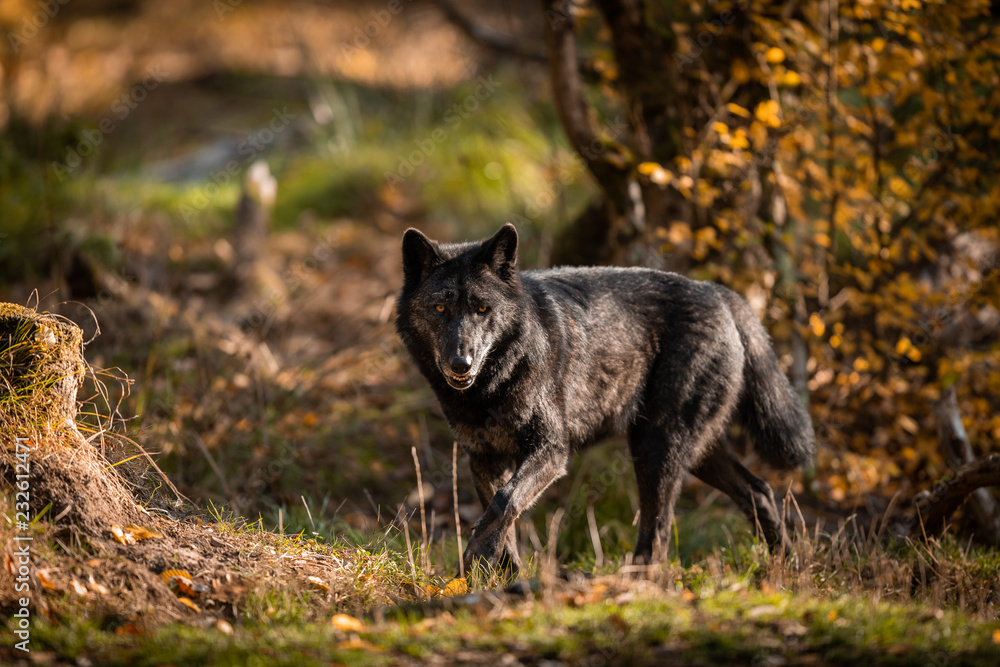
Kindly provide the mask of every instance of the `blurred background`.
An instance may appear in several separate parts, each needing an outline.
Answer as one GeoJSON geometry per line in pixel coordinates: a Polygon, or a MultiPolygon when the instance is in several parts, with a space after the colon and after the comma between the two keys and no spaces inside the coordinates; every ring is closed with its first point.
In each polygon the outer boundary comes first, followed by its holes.
{"type": "MultiPolygon", "coordinates": [[[[365,533],[417,498],[411,446],[420,459],[429,515],[440,531],[451,527],[451,436],[430,391],[406,358],[393,332],[393,302],[401,280],[399,238],[410,225],[447,241],[483,237],[508,220],[520,229],[524,267],[609,263],[653,266],[721,282],[743,294],[765,322],[787,372],[811,408],[819,441],[814,469],[770,477],[779,489],[794,489],[810,526],[831,527],[848,515],[882,516],[894,495],[904,503],[950,470],[946,422],[962,425],[969,457],[995,451],[1000,434],[1000,232],[998,228],[1000,137],[1000,9],[987,2],[862,1],[538,2],[175,0],[2,0],[0,12],[0,299],[62,313],[84,327],[88,360],[101,371],[118,429],[147,449],[184,494],[274,526],[280,508],[285,528],[365,533]]],[[[631,548],[636,501],[630,465],[615,466],[621,442],[586,453],[536,515],[567,509],[562,559],[593,558],[587,520],[599,525],[605,553],[618,556],[631,548]]],[[[681,507],[681,552],[685,557],[723,542],[742,518],[716,492],[692,482],[681,507]]],[[[460,515],[471,522],[480,512],[460,456],[460,515]]],[[[959,530],[995,542],[998,527],[960,517],[959,530]]],[[[156,478],[140,467],[131,473],[141,495],[156,494],[156,478]]],[[[755,456],[735,430],[734,442],[756,468],[755,456]]],[[[92,412],[102,398],[92,385],[92,412]]]]}

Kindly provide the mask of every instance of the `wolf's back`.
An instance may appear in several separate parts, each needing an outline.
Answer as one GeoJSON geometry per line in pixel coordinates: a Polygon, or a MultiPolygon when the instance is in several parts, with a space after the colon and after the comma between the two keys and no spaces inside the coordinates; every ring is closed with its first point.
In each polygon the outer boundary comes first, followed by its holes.
{"type": "Polygon", "coordinates": [[[739,408],[741,424],[748,430],[758,453],[767,463],[778,468],[787,469],[803,465],[811,459],[814,447],[814,432],[809,415],[792,386],[780,367],[766,332],[748,303],[734,292],[723,290],[734,317],[745,352],[744,386],[739,408]]]}

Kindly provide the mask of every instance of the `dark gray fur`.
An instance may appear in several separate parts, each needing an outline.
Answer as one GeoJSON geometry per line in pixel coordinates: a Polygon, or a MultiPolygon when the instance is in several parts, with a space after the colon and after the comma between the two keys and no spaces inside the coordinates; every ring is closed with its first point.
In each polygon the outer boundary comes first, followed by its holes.
{"type": "Polygon", "coordinates": [[[745,300],[725,287],[655,270],[635,268],[563,268],[540,271],[517,270],[517,231],[509,223],[483,243],[437,244],[413,228],[403,236],[404,283],[397,305],[397,331],[438,398],[456,438],[468,454],[484,515],[476,522],[464,557],[468,567],[479,559],[516,570],[519,564],[514,528],[516,520],[566,469],[570,454],[613,434],[627,433],[637,478],[641,509],[635,555],[638,562],[651,562],[666,556],[675,502],[686,470],[728,494],[761,530],[771,547],[787,545],[784,523],[769,485],[743,467],[726,445],[725,429],[734,418],[748,430],[762,459],[782,469],[800,466],[811,458],[814,438],[810,418],[778,365],[767,334],[745,300]]]}

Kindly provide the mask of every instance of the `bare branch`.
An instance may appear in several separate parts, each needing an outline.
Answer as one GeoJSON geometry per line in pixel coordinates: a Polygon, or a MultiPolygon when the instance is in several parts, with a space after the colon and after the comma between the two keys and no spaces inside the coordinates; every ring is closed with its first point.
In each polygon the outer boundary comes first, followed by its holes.
{"type": "MultiPolygon", "coordinates": [[[[939,532],[945,528],[949,517],[960,507],[967,497],[977,491],[986,491],[983,487],[1000,486],[1000,454],[993,454],[986,458],[969,463],[959,468],[954,477],[938,482],[931,491],[921,492],[915,499],[918,517],[928,532],[939,532]]],[[[988,536],[995,541],[996,532],[988,536]]]]}

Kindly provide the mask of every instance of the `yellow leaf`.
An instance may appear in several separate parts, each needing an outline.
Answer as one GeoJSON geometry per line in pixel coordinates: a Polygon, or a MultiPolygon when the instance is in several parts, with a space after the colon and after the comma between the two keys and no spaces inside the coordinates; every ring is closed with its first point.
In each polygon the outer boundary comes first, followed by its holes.
{"type": "Polygon", "coordinates": [[[345,614],[337,614],[332,617],[331,622],[332,626],[339,630],[347,632],[362,632],[364,629],[364,624],[358,619],[345,614]]]}
{"type": "Polygon", "coordinates": [[[650,181],[658,185],[663,186],[667,185],[673,178],[672,173],[664,169],[658,164],[654,162],[643,162],[637,168],[640,173],[649,177],[650,181]]]}
{"type": "Polygon", "coordinates": [[[111,532],[115,540],[121,544],[126,545],[135,543],[135,538],[130,534],[125,533],[119,525],[113,524],[110,529],[111,532]]]}
{"type": "Polygon", "coordinates": [[[818,337],[823,335],[825,332],[825,325],[821,318],[816,313],[810,314],[809,325],[810,329],[813,334],[818,337]]]}
{"type": "Polygon", "coordinates": [[[909,338],[905,337],[901,337],[897,342],[895,349],[897,355],[901,355],[905,354],[908,350],[912,348],[912,344],[909,338]]]}
{"type": "Polygon", "coordinates": [[[876,37],[872,42],[872,47],[875,52],[880,53],[884,50],[886,43],[885,39],[881,37],[876,37]]]}
{"type": "Polygon", "coordinates": [[[456,578],[449,582],[441,591],[441,595],[445,597],[452,597],[466,594],[468,591],[468,585],[465,578],[456,578]]]}
{"type": "Polygon", "coordinates": [[[189,581],[193,579],[192,575],[185,570],[175,569],[168,569],[161,573],[160,576],[165,582],[170,583],[173,578],[181,578],[189,580],[189,581]]]}
{"type": "Polygon", "coordinates": [[[903,197],[909,196],[910,192],[910,188],[905,180],[897,176],[894,176],[889,179],[889,189],[894,194],[903,197]]]}
{"type": "Polygon", "coordinates": [[[787,71],[779,76],[778,81],[781,84],[787,86],[797,86],[801,84],[801,77],[796,71],[787,71]]]}
{"type": "Polygon", "coordinates": [[[992,636],[992,640],[994,644],[1000,644],[1000,629],[997,629],[993,631],[992,636]]]}
{"type": "Polygon", "coordinates": [[[314,588],[323,592],[329,592],[330,590],[329,586],[321,579],[315,576],[308,576],[306,579],[310,585],[314,588]]]}
{"type": "Polygon", "coordinates": [[[687,241],[691,238],[691,230],[687,223],[679,221],[671,223],[667,236],[668,240],[674,245],[678,245],[687,241]]]}
{"type": "Polygon", "coordinates": [[[712,124],[712,128],[718,135],[724,135],[728,134],[729,130],[728,126],[724,123],[720,122],[715,122],[712,124]]]}
{"type": "Polygon", "coordinates": [[[154,538],[163,538],[162,534],[154,529],[138,526],[133,524],[129,524],[122,529],[129,532],[136,541],[154,538]]]}
{"type": "Polygon", "coordinates": [[[778,47],[770,47],[765,54],[765,59],[768,63],[775,64],[783,62],[786,56],[783,50],[778,47]]]}
{"type": "Polygon", "coordinates": [[[831,346],[835,349],[839,347],[842,342],[841,335],[835,334],[830,337],[829,341],[831,346]]]}
{"type": "Polygon", "coordinates": [[[778,111],[778,103],[773,100],[766,100],[757,105],[755,112],[755,118],[766,126],[775,127],[780,126],[780,121],[777,117],[778,111]]]}
{"type": "Polygon", "coordinates": [[[201,609],[192,601],[188,598],[183,596],[178,598],[180,602],[191,609],[197,613],[201,613],[201,609]]]}
{"type": "Polygon", "coordinates": [[[832,609],[828,612],[827,617],[827,621],[832,623],[837,618],[838,614],[838,613],[836,609],[832,609]]]}
{"type": "Polygon", "coordinates": [[[741,149],[745,149],[749,148],[749,143],[744,129],[741,128],[736,130],[735,134],[731,137],[730,145],[734,148],[741,149]]]}
{"type": "Polygon", "coordinates": [[[741,106],[734,103],[730,103],[725,106],[729,112],[734,115],[745,118],[749,118],[750,114],[749,110],[741,106]]]}
{"type": "Polygon", "coordinates": [[[831,247],[832,242],[830,236],[827,234],[822,232],[814,234],[814,241],[817,245],[822,247],[827,248],[831,247]]]}
{"type": "Polygon", "coordinates": [[[731,74],[733,79],[739,84],[743,84],[749,81],[750,77],[750,71],[746,64],[740,59],[733,60],[731,67],[731,74]]]}
{"type": "Polygon", "coordinates": [[[658,169],[663,169],[658,163],[654,162],[650,162],[646,161],[639,164],[637,168],[640,173],[647,176],[652,174],[658,169]]]}

